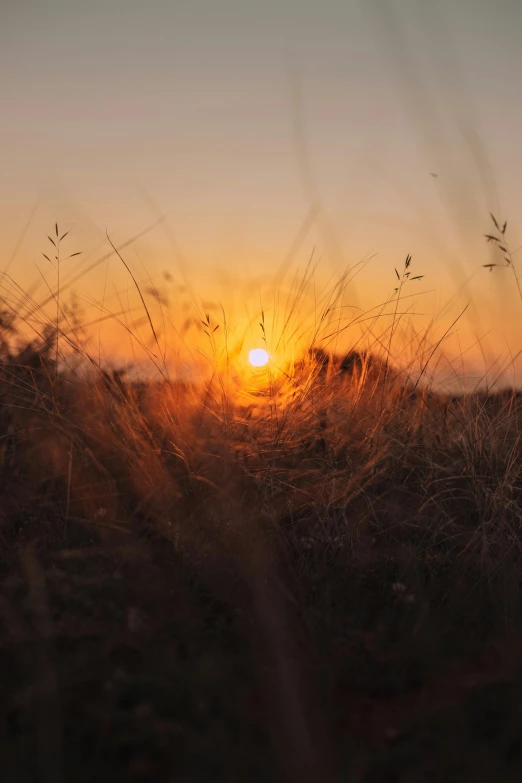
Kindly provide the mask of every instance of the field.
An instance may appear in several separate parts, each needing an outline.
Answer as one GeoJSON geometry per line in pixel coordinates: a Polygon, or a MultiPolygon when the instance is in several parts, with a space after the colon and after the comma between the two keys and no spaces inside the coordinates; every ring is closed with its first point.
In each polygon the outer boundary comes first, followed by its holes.
{"type": "MultiPolygon", "coordinates": [[[[371,783],[429,781],[518,781],[522,779],[521,446],[522,398],[514,391],[442,394],[425,379],[363,350],[336,357],[326,348],[311,350],[278,377],[268,371],[245,390],[219,368],[202,384],[163,379],[139,381],[93,362],[83,373],[55,360],[70,347],[56,294],[57,313],[42,337],[14,345],[16,322],[8,310],[3,314],[0,377],[0,659],[2,779],[10,782],[109,781],[349,781],[371,783]]],[[[397,322],[400,291],[390,305],[393,324],[397,322]]]]}

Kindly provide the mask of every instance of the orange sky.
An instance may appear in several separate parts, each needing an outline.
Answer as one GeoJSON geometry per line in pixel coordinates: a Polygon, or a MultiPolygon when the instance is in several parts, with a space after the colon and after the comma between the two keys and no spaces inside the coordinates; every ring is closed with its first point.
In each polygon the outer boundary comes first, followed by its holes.
{"type": "MultiPolygon", "coordinates": [[[[481,235],[489,230],[489,209],[508,219],[512,248],[518,248],[517,219],[522,193],[519,142],[522,117],[518,78],[522,59],[518,39],[522,9],[515,0],[440,2],[406,0],[354,2],[293,0],[192,0],[188,3],[32,0],[7,0],[0,37],[0,84],[2,95],[0,206],[0,254],[11,275],[25,288],[38,278],[35,261],[53,286],[52,274],[41,254],[50,247],[46,236],[56,220],[71,233],[70,250],[101,258],[110,248],[105,237],[106,227],[114,242],[124,242],[154,220],[156,205],[167,221],[128,248],[123,256],[145,288],[149,277],[169,295],[176,318],[183,319],[186,297],[178,287],[188,284],[197,301],[222,302],[232,323],[244,329],[246,308],[256,323],[260,300],[267,308],[276,273],[288,259],[289,276],[315,252],[318,287],[344,269],[372,256],[347,294],[353,304],[367,309],[389,295],[407,252],[413,255],[414,272],[425,276],[416,310],[439,318],[442,332],[471,297],[473,302],[459,328],[463,348],[494,328],[483,344],[488,356],[522,348],[519,325],[522,311],[508,274],[480,269],[492,259],[481,235]],[[437,315],[452,296],[452,304],[442,316],[437,315]]],[[[71,287],[84,307],[103,298],[110,308],[135,306],[133,287],[121,263],[111,257],[71,287]]],[[[124,345],[114,329],[104,332],[106,349],[124,345]]],[[[475,348],[468,356],[482,359],[475,348]]],[[[43,282],[34,296],[44,295],[43,282]]]]}

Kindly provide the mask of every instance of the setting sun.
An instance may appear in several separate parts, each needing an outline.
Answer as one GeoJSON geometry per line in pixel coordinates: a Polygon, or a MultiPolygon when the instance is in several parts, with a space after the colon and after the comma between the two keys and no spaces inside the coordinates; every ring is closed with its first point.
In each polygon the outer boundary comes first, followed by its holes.
{"type": "Polygon", "coordinates": [[[269,355],[267,351],[263,349],[258,349],[250,350],[249,357],[249,361],[252,366],[257,367],[263,367],[268,363],[269,359],[269,355]]]}

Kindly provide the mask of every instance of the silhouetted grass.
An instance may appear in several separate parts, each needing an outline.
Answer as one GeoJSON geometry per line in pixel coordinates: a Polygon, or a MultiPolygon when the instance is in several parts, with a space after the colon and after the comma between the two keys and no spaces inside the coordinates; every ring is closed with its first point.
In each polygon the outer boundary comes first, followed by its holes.
{"type": "MultiPolygon", "coordinates": [[[[8,781],[202,780],[263,781],[518,780],[522,774],[520,569],[522,492],[519,431],[522,400],[516,392],[449,396],[429,387],[426,374],[438,340],[417,334],[411,361],[393,355],[401,325],[403,290],[411,275],[409,258],[390,300],[354,320],[370,324],[390,320],[378,339],[340,356],[331,349],[352,319],[339,304],[343,284],[325,295],[305,351],[251,378],[233,368],[239,349],[217,341],[215,323],[202,318],[209,342],[211,373],[199,383],[170,378],[150,312],[158,380],[139,381],[94,360],[80,327],[56,299],[57,315],[46,323],[42,304],[32,303],[32,313],[40,313],[39,333],[28,342],[10,297],[5,297],[0,324],[0,459],[2,767],[8,781]]],[[[270,324],[262,311],[262,332],[269,352],[293,342],[306,346],[300,326],[304,279],[270,324]]]]}

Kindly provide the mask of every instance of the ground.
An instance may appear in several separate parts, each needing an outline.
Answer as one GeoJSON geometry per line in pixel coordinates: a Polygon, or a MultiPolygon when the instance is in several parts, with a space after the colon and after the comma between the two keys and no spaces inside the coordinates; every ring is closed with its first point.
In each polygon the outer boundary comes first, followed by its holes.
{"type": "Polygon", "coordinates": [[[120,393],[93,382],[52,388],[37,380],[30,398],[20,378],[15,394],[26,394],[22,414],[11,406],[4,424],[1,501],[0,681],[2,779],[13,783],[73,781],[356,781],[366,783],[433,781],[517,781],[522,779],[522,651],[520,539],[520,493],[517,397],[506,395],[502,404],[423,397],[416,409],[409,390],[402,407],[396,393],[386,409],[382,397],[341,386],[327,397],[308,383],[298,405],[286,397],[275,425],[273,411],[201,416],[201,404],[180,416],[179,389],[175,407],[150,405],[158,389],[136,401],[122,382],[120,393]],[[378,400],[380,425],[376,428],[371,399],[378,400]]]}

